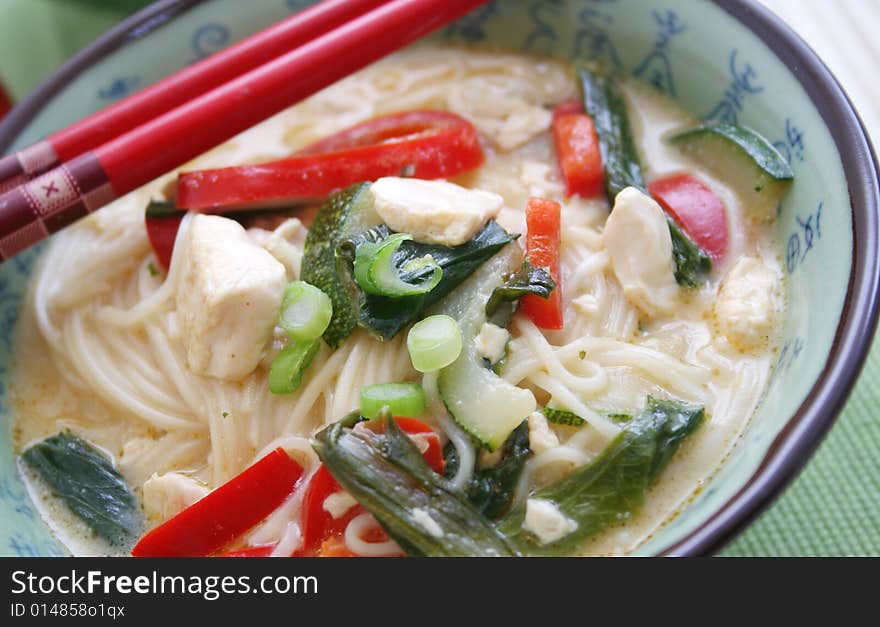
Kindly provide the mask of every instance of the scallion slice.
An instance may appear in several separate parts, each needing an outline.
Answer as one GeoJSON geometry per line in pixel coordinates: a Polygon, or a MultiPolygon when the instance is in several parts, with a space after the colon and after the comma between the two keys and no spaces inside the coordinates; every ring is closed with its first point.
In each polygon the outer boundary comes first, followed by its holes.
{"type": "Polygon", "coordinates": [[[394,255],[404,241],[412,240],[412,235],[399,233],[391,235],[379,242],[365,242],[359,245],[355,253],[354,270],[355,280],[366,293],[394,298],[424,294],[435,288],[442,278],[443,271],[439,264],[429,256],[411,260],[399,270],[394,263],[394,255]],[[411,283],[402,278],[400,270],[414,277],[423,276],[429,269],[431,273],[423,279],[411,283]]]}
{"type": "Polygon", "coordinates": [[[411,329],[407,338],[407,345],[413,366],[417,370],[424,373],[438,370],[447,366],[456,360],[462,351],[462,340],[461,331],[457,322],[449,316],[443,315],[432,315],[415,324],[411,329]]]}
{"type": "Polygon", "coordinates": [[[272,362],[268,378],[269,390],[275,394],[287,394],[296,391],[301,384],[304,372],[310,364],[320,347],[320,339],[305,341],[298,341],[285,347],[275,358],[272,362]]]}
{"type": "Polygon", "coordinates": [[[425,392],[419,384],[408,382],[370,385],[363,387],[360,394],[360,410],[362,416],[372,419],[386,406],[393,416],[419,417],[425,410],[425,392]]]}
{"type": "Polygon", "coordinates": [[[293,340],[307,341],[316,339],[322,335],[327,328],[332,316],[332,304],[329,296],[319,289],[303,281],[293,281],[287,287],[283,297],[279,319],[279,324],[293,340]]]}

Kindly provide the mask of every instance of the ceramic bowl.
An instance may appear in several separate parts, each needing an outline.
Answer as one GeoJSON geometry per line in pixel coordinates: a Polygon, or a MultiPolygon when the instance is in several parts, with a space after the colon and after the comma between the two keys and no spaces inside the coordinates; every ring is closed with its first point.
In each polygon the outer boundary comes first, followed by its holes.
{"type": "MultiPolygon", "coordinates": [[[[860,120],[837,82],[813,52],[778,19],[751,0],[496,0],[435,35],[441,40],[535,52],[576,59],[597,58],[647,81],[707,120],[737,121],[761,131],[790,160],[797,180],[783,205],[775,236],[787,276],[787,311],[780,348],[766,395],[742,438],[720,470],[681,513],[637,551],[641,554],[703,555],[715,551],[771,501],[807,461],[845,402],[869,347],[877,316],[878,250],[878,182],[875,159],[860,120]]],[[[162,0],[118,27],[73,58],[0,126],[0,152],[18,148],[306,6],[310,0],[162,0]]],[[[4,403],[12,338],[28,275],[39,250],[26,252],[0,268],[0,555],[52,555],[65,553],[32,507],[17,473],[11,444],[9,407],[4,403]]]]}

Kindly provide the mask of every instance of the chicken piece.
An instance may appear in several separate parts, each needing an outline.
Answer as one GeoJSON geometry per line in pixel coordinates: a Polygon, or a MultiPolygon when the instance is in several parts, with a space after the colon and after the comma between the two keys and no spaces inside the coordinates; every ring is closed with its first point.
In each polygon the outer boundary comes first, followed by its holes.
{"type": "Polygon", "coordinates": [[[371,187],[377,214],[395,232],[411,234],[415,241],[451,247],[464,244],[475,236],[489,220],[497,216],[503,204],[501,196],[491,192],[469,189],[447,182],[394,177],[386,177],[378,180],[371,187]]]}
{"type": "Polygon", "coordinates": [[[610,256],[611,265],[628,301],[643,313],[651,317],[672,313],[677,303],[679,288],[674,275],[675,269],[670,232],[666,217],[660,206],[650,197],[632,186],[621,191],[616,197],[614,207],[606,223],[603,235],[603,243],[610,256]]]}
{"type": "Polygon", "coordinates": [[[285,266],[252,240],[238,223],[220,216],[197,215],[192,220],[173,262],[181,264],[179,281],[176,287],[177,310],[180,322],[180,339],[185,347],[189,369],[194,373],[230,381],[241,380],[256,368],[277,321],[280,306],[287,280],[285,266]]]}
{"type": "Polygon", "coordinates": [[[714,308],[715,330],[725,336],[732,347],[745,352],[767,347],[774,329],[779,303],[777,276],[773,271],[758,260],[750,257],[744,257],[735,264],[722,282],[714,308]]]}
{"type": "Polygon", "coordinates": [[[145,512],[149,520],[156,521],[164,521],[176,515],[208,494],[210,489],[192,478],[177,472],[169,472],[161,475],[155,473],[143,484],[143,503],[145,512]]]}

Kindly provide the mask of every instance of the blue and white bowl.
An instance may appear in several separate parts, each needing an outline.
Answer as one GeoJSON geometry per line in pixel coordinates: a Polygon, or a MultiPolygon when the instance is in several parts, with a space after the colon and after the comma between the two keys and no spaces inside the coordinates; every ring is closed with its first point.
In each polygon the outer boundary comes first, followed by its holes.
{"type": "MultiPolygon", "coordinates": [[[[705,555],[718,549],[769,503],[805,464],[842,407],[866,355],[877,319],[878,255],[878,178],[876,160],[857,114],[833,76],[811,50],[778,19],[751,0],[496,0],[451,26],[436,37],[453,42],[542,53],[572,59],[599,58],[650,83],[705,119],[741,122],[768,137],[790,161],[798,181],[784,201],[776,236],[787,277],[787,305],[784,336],[767,392],[748,429],[723,466],[686,509],[637,551],[641,554],[705,555]]],[[[308,0],[162,0],[115,28],[71,60],[0,125],[0,150],[18,149],[154,81],[312,3],[308,0]]],[[[0,555],[53,555],[65,553],[34,509],[16,472],[9,405],[5,402],[15,324],[31,268],[39,251],[30,251],[0,266],[0,555]]]]}

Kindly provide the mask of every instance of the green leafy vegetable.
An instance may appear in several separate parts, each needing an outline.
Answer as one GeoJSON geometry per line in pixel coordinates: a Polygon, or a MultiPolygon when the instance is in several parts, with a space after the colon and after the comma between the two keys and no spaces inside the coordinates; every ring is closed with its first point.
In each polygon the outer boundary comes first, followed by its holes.
{"type": "Polygon", "coordinates": [[[676,280],[679,285],[690,288],[697,287],[700,283],[700,277],[712,271],[712,261],[710,256],[702,250],[685,234],[674,220],[667,216],[672,243],[673,255],[676,267],[674,275],[676,280]]]}
{"type": "Polygon", "coordinates": [[[476,470],[467,488],[466,493],[469,500],[478,510],[491,519],[495,519],[503,515],[509,510],[515,489],[525,464],[532,454],[529,444],[529,429],[527,421],[523,421],[521,425],[514,430],[502,446],[500,460],[495,466],[476,470]]]}
{"type": "Polygon", "coordinates": [[[605,175],[605,185],[607,196],[612,203],[620,191],[631,186],[645,191],[644,180],[630,124],[625,102],[613,79],[600,72],[582,66],[579,70],[585,110],[593,120],[599,143],[605,175]]]}
{"type": "Polygon", "coordinates": [[[536,536],[523,528],[525,504],[519,505],[499,523],[499,529],[510,542],[525,554],[548,555],[569,553],[584,540],[609,527],[632,517],[641,509],[646,491],[654,482],[687,437],[703,422],[704,408],[673,401],[649,398],[645,409],[626,424],[621,432],[594,461],[577,469],[562,479],[532,494],[530,498],[541,499],[553,503],[560,513],[577,525],[574,530],[556,542],[542,545],[536,536]]]}
{"type": "Polygon", "coordinates": [[[505,328],[514,312],[513,306],[500,310],[502,304],[516,302],[526,294],[533,294],[545,299],[549,298],[556,285],[549,273],[545,268],[533,266],[528,260],[524,260],[522,267],[514,274],[507,277],[503,285],[495,289],[486,305],[486,314],[489,320],[505,328]]]}
{"type": "Polygon", "coordinates": [[[163,201],[151,199],[145,210],[145,218],[158,218],[176,216],[180,216],[186,213],[186,211],[176,207],[173,202],[163,201]]]}
{"type": "Polygon", "coordinates": [[[312,445],[328,469],[341,486],[374,515],[385,530],[411,556],[515,556],[516,552],[485,517],[461,494],[451,488],[445,479],[431,470],[414,444],[387,415],[383,419],[387,422],[384,434],[366,429],[352,429],[361,416],[354,414],[318,432],[312,445]]]}
{"type": "MultiPolygon", "coordinates": [[[[549,422],[567,426],[578,427],[586,424],[586,420],[571,411],[549,406],[543,407],[542,412],[549,422]]],[[[623,424],[629,422],[633,417],[627,414],[613,413],[605,415],[609,420],[616,424],[623,424]]]]}
{"type": "MultiPolygon", "coordinates": [[[[627,187],[634,187],[648,195],[638,155],[633,138],[625,102],[613,79],[599,72],[582,67],[579,71],[584,98],[585,110],[593,119],[600,146],[605,174],[605,186],[609,201],[613,204],[618,193],[627,187]]],[[[673,257],[676,265],[675,278],[679,285],[690,288],[698,285],[700,276],[712,271],[712,260],[672,219],[667,216],[673,247],[673,257]]]]}
{"type": "Polygon", "coordinates": [[[582,426],[586,421],[581,417],[574,413],[569,411],[546,406],[542,411],[547,420],[552,423],[570,426],[582,426]]]}
{"type": "Polygon", "coordinates": [[[21,458],[46,484],[54,496],[60,498],[70,510],[96,534],[114,547],[128,547],[142,530],[143,522],[136,497],[124,479],[105,456],[89,443],[66,431],[34,444],[24,452],[21,458]]]}

